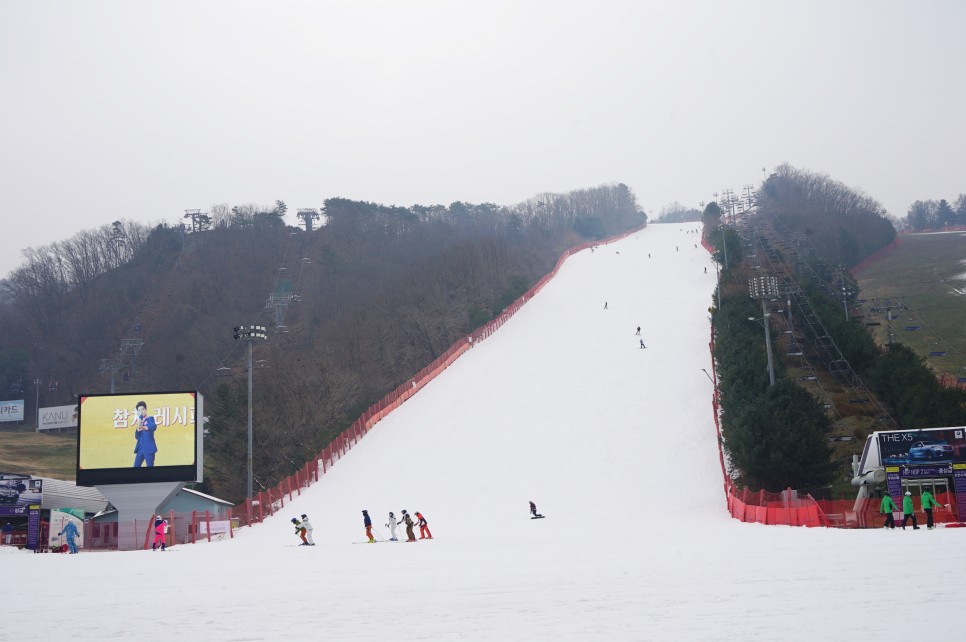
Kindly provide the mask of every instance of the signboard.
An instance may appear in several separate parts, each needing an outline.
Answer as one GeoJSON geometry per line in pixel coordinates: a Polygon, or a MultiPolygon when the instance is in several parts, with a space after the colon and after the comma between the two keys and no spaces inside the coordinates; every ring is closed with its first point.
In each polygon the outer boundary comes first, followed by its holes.
{"type": "Polygon", "coordinates": [[[953,490],[956,494],[956,505],[959,510],[959,521],[966,522],[966,464],[953,464],[953,490]]]}
{"type": "Polygon", "coordinates": [[[41,504],[42,498],[42,488],[43,480],[24,478],[0,478],[0,515],[26,515],[28,506],[41,504]]]}
{"type": "Polygon", "coordinates": [[[40,409],[38,431],[68,428],[76,428],[78,424],[78,418],[79,410],[77,405],[65,405],[67,406],[48,407],[40,409]]]}
{"type": "Polygon", "coordinates": [[[77,484],[82,486],[179,481],[201,481],[203,460],[201,428],[203,413],[203,396],[193,391],[178,392],[89,395],[80,396],[78,426],[77,484]]]}
{"type": "Polygon", "coordinates": [[[40,533],[41,530],[40,525],[40,504],[27,506],[28,523],[27,540],[26,548],[36,551],[39,549],[40,533]]]}
{"type": "Polygon", "coordinates": [[[0,401],[0,422],[19,422],[24,420],[24,400],[8,400],[6,401],[0,401]]]}
{"type": "Polygon", "coordinates": [[[966,427],[931,429],[915,431],[894,431],[877,433],[881,464],[888,466],[908,466],[912,467],[936,464],[966,463],[966,427]]]}

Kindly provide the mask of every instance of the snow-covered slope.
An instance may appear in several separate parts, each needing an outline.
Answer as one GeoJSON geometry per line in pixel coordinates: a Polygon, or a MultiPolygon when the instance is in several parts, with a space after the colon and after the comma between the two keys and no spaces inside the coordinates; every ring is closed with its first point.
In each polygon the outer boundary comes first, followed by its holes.
{"type": "Polygon", "coordinates": [[[618,243],[570,257],[555,279],[495,335],[475,347],[438,378],[383,421],[323,478],[277,516],[222,543],[175,547],[171,552],[95,553],[74,556],[1,554],[0,570],[18,597],[6,600],[0,639],[138,639],[273,640],[277,639],[570,640],[789,640],[934,637],[957,633],[954,606],[964,601],[962,533],[952,530],[891,532],[800,529],[741,524],[726,515],[710,399],[709,315],[715,270],[691,225],[655,225],[618,243]],[[368,509],[382,537],[387,513],[423,511],[435,538],[431,541],[353,545],[364,540],[361,509],[368,509]],[[315,524],[316,548],[297,547],[289,518],[306,512],[315,524]],[[534,500],[547,519],[529,520],[527,501],[534,500]]]}

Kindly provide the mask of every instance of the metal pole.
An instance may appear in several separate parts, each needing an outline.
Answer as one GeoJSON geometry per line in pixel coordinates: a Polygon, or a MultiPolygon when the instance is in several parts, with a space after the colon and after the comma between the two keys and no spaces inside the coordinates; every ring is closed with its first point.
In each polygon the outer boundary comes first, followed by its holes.
{"type": "Polygon", "coordinates": [[[253,341],[250,337],[248,341],[249,345],[248,364],[247,398],[248,404],[247,439],[247,497],[250,502],[253,495],[253,436],[252,413],[253,355],[253,341]]]}
{"type": "Polygon", "coordinates": [[[35,404],[37,419],[36,428],[35,432],[39,432],[40,424],[40,418],[39,395],[39,390],[40,380],[36,379],[34,382],[36,395],[35,404]]]}
{"type": "Polygon", "coordinates": [[[722,225],[723,248],[724,258],[724,266],[727,270],[728,266],[728,260],[727,249],[726,238],[725,227],[726,226],[722,225]]]}
{"type": "Polygon", "coordinates": [[[771,386],[775,385],[775,380],[771,342],[770,335],[770,327],[766,304],[764,297],[761,301],[762,305],[763,321],[765,332],[766,347],[770,385],[771,386]]]}

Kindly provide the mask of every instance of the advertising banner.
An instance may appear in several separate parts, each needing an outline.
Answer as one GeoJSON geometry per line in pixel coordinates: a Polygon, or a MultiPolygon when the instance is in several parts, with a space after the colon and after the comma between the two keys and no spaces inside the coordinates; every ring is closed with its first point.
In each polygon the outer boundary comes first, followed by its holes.
{"type": "Polygon", "coordinates": [[[898,431],[878,433],[880,456],[883,465],[915,466],[939,464],[966,463],[966,427],[928,429],[916,431],[898,431]]]}
{"type": "Polygon", "coordinates": [[[0,422],[16,422],[23,421],[24,417],[24,400],[8,400],[6,401],[0,401],[0,422]]]}
{"type": "Polygon", "coordinates": [[[77,485],[119,484],[176,481],[201,481],[202,447],[200,432],[203,410],[203,396],[195,392],[167,392],[111,395],[81,395],[79,404],[77,485]]]}
{"type": "Polygon", "coordinates": [[[26,515],[28,505],[41,505],[43,481],[39,479],[19,478],[2,478],[0,482],[0,515],[26,515]]]}
{"type": "Polygon", "coordinates": [[[48,546],[52,550],[68,545],[68,540],[72,535],[76,548],[82,548],[84,540],[84,511],[80,508],[61,508],[59,509],[51,509],[48,533],[48,546]],[[73,523],[73,528],[67,526],[73,523]]]}
{"type": "Polygon", "coordinates": [[[40,509],[40,505],[30,505],[29,507],[25,507],[27,511],[28,519],[27,541],[26,548],[36,551],[39,549],[41,528],[40,509]]]}
{"type": "Polygon", "coordinates": [[[38,431],[68,428],[76,428],[78,424],[78,417],[79,411],[77,405],[65,405],[67,406],[47,407],[40,409],[38,431]]]}

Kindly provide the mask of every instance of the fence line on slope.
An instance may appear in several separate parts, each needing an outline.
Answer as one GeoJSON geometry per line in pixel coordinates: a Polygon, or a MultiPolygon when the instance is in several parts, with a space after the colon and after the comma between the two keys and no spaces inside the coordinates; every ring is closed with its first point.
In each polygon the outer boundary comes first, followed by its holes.
{"type": "Polygon", "coordinates": [[[447,368],[466,351],[493,334],[512,317],[556,275],[568,257],[579,252],[601,244],[610,244],[643,230],[646,224],[604,240],[587,242],[574,246],[562,252],[553,269],[490,321],[455,343],[445,352],[413,376],[370,407],[354,422],[313,458],[292,475],[284,479],[277,485],[258,493],[255,497],[231,509],[230,513],[232,525],[250,526],[279,511],[305,488],[316,482],[350,450],[381,420],[415,394],[447,368]]]}

